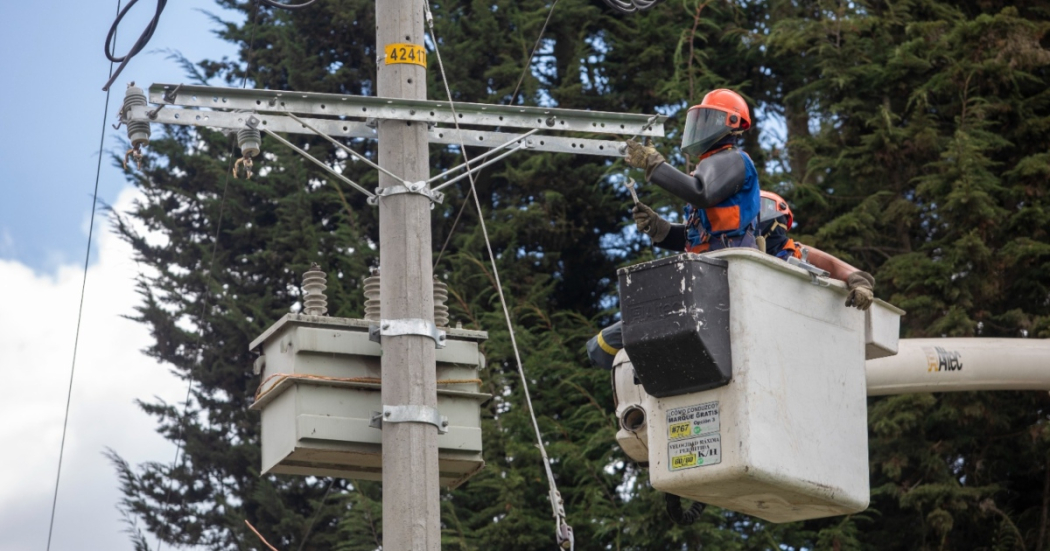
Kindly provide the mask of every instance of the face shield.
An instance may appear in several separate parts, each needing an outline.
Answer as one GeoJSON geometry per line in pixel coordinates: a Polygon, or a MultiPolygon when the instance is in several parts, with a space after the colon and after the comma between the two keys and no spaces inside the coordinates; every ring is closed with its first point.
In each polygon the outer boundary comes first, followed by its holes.
{"type": "Polygon", "coordinates": [[[764,222],[775,218],[781,215],[777,208],[776,202],[777,201],[769,197],[762,197],[761,199],[760,206],[759,221],[764,222]]]}
{"type": "Polygon", "coordinates": [[[725,111],[703,107],[699,107],[688,110],[682,141],[682,151],[689,156],[701,155],[722,139],[732,133],[737,124],[733,124],[729,117],[737,117],[725,111]]]}

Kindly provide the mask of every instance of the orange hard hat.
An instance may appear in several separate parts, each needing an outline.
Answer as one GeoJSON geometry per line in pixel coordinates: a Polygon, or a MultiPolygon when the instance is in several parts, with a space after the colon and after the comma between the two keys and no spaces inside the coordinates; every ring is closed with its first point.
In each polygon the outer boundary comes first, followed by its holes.
{"type": "Polygon", "coordinates": [[[751,120],[746,101],[736,92],[726,89],[718,89],[706,94],[701,103],[690,108],[687,113],[685,128],[683,132],[682,150],[688,155],[698,155],[704,153],[720,140],[732,133],[742,131],[751,127],[751,120]]]}
{"type": "Polygon", "coordinates": [[[786,216],[786,224],[789,231],[793,224],[793,214],[787,202],[780,195],[763,189],[760,193],[761,200],[760,217],[760,221],[769,220],[782,215],[786,216]]]}

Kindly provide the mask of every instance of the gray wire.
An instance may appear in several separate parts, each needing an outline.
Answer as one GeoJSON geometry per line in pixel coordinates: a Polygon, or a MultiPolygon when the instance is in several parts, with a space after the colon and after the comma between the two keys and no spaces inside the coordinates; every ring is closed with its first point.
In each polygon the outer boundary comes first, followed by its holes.
{"type": "Polygon", "coordinates": [[[516,97],[526,75],[531,67],[531,64],[534,56],[539,47],[546,29],[551,19],[553,12],[558,0],[554,0],[548,12],[547,17],[542,27],[536,42],[531,52],[528,60],[516,86],[515,90],[511,97],[510,105],[514,105],[516,101],[516,97]]]}
{"type": "Polygon", "coordinates": [[[335,477],[332,477],[325,492],[322,497],[322,499],[310,522],[301,542],[298,548],[298,551],[302,551],[311,532],[322,511],[328,496],[335,482],[335,477]]]}
{"type": "MultiPolygon", "coordinates": [[[[519,350],[513,325],[501,283],[496,260],[488,233],[480,200],[475,187],[474,172],[468,172],[470,184],[479,218],[501,304],[512,344],[526,402],[545,469],[550,491],[550,498],[554,517],[560,522],[564,520],[564,514],[559,503],[554,501],[559,494],[542,436],[535,414],[519,350]]],[[[428,0],[422,0],[439,68],[457,132],[459,132],[458,118],[455,112],[455,104],[448,83],[434,30],[433,19],[428,0]]],[[[466,153],[465,146],[461,140],[460,147],[469,170],[469,159],[466,153]]]]}
{"type": "MultiPolygon", "coordinates": [[[[212,251],[210,256],[208,274],[209,282],[213,277],[214,265],[224,212],[230,174],[234,163],[234,143],[231,143],[229,154],[230,159],[225,174],[224,182],[212,251]]],[[[169,472],[173,474],[181,459],[184,459],[182,438],[189,412],[189,405],[194,381],[195,369],[191,368],[188,374],[188,382],[183,411],[176,440],[176,452],[169,472]]],[[[250,34],[246,68],[242,81],[242,89],[246,87],[254,44],[254,37],[257,26],[259,9],[257,3],[252,20],[252,29],[250,34]]],[[[195,346],[197,350],[198,368],[204,327],[202,323],[198,330],[195,346]]],[[[202,320],[206,312],[210,289],[206,286],[201,302],[201,310],[200,317],[202,320]]],[[[170,500],[173,487],[169,480],[167,491],[162,507],[167,508],[167,504],[170,500]]],[[[161,550],[164,542],[157,533],[157,551],[161,550]]]]}
{"type": "MultiPolygon", "coordinates": [[[[525,77],[531,67],[531,62],[546,29],[558,0],[555,0],[549,9],[547,17],[528,60],[524,67],[518,82],[507,105],[513,105],[525,77]]],[[[445,240],[434,264],[434,269],[436,269],[452,237],[460,219],[473,193],[473,188],[471,188],[461,207],[445,240]]],[[[465,151],[461,149],[466,160],[466,155],[465,151]]]]}
{"type": "MultiPolygon", "coordinates": [[[[90,256],[101,168],[102,157],[104,152],[104,142],[110,97],[110,92],[107,88],[100,140],[99,151],[99,157],[96,170],[96,178],[92,198],[92,205],[85,257],[81,291],[70,373],[60,446],[60,451],[49,524],[47,545],[46,549],[50,550],[52,540],[54,523],[57,506],[57,500],[63,460],[65,444],[74,378],[82,314],[90,256]]],[[[109,76],[113,76],[114,61],[110,61],[109,76]]],[[[121,0],[117,0],[117,15],[121,13],[121,0]]],[[[115,48],[116,34],[115,29],[112,34],[112,40],[115,48]]]]}
{"type": "Polygon", "coordinates": [[[304,8],[314,4],[317,0],[309,0],[300,4],[285,4],[277,2],[273,0],[259,0],[265,5],[276,8],[287,10],[296,10],[304,8]]]}

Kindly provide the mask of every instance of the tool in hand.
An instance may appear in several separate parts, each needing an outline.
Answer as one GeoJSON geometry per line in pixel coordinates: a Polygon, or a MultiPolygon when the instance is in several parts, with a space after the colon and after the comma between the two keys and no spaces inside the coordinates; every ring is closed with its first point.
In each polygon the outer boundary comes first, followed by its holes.
{"type": "MultiPolygon", "coordinates": [[[[625,185],[628,189],[635,205],[640,204],[635,188],[637,183],[632,178],[628,177],[625,185]]],[[[650,228],[650,227],[648,226],[642,230],[647,234],[650,228]]]]}
{"type": "Polygon", "coordinates": [[[634,204],[639,204],[639,200],[635,190],[636,182],[631,178],[629,176],[625,185],[628,189],[633,200],[634,204]]]}

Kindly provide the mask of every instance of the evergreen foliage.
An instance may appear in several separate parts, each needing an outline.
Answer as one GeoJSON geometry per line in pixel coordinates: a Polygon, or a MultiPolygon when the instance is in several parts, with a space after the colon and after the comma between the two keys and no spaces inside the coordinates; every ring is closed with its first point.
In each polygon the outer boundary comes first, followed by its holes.
{"type": "MultiPolygon", "coordinates": [[[[669,114],[669,137],[659,145],[680,167],[687,161],[674,153],[684,109],[715,87],[737,88],[758,109],[745,145],[762,172],[763,186],[785,194],[795,208],[799,237],[876,274],[876,294],[907,309],[903,336],[1050,337],[1050,224],[1047,220],[1050,128],[1048,4],[906,0],[898,2],[667,0],[650,11],[623,17],[596,0],[560,0],[519,94],[513,93],[551,4],[537,0],[451,0],[432,4],[443,57],[455,100],[669,114]]],[[[672,526],[642,470],[617,448],[608,373],[588,367],[582,343],[616,315],[614,268],[653,257],[647,242],[628,225],[630,198],[618,180],[623,164],[586,156],[523,153],[481,173],[477,183],[541,425],[580,549],[1047,549],[1050,485],[1046,395],[1019,392],[900,396],[870,401],[872,508],[859,515],[779,526],[711,507],[693,527],[672,526]]],[[[168,543],[213,549],[260,548],[243,521],[247,519],[278,549],[373,550],[382,542],[381,488],[375,483],[322,480],[259,474],[259,419],[247,409],[258,383],[247,344],[298,301],[300,274],[314,261],[327,271],[330,315],[352,317],[363,315],[361,279],[378,259],[378,215],[361,197],[269,139],[252,180],[226,178],[235,152],[229,136],[175,126],[153,143],[145,172],[132,177],[146,197],[116,225],[148,271],[139,282],[143,301],[135,317],[149,326],[156,342],[145,352],[194,383],[185,419],[181,403],[142,402],[167,438],[184,446],[184,461],[131,466],[114,454],[128,518],[168,543]]],[[[544,478],[476,213],[469,204],[453,233],[453,222],[470,188],[464,182],[434,212],[434,244],[450,243],[434,272],[449,283],[452,318],[489,333],[482,386],[496,397],[485,406],[483,430],[487,468],[461,488],[443,494],[443,548],[530,550],[553,547],[553,526],[544,478]]],[[[216,2],[247,14],[245,24],[225,23],[219,35],[242,46],[240,59],[200,62],[198,77],[259,88],[374,95],[375,25],[373,0],[324,0],[291,14],[230,0],[216,2]]],[[[375,173],[316,138],[292,138],[369,188],[377,184],[375,173]]],[[[643,200],[670,215],[682,205],[662,191],[643,185],[643,200]]],[[[457,148],[430,148],[434,168],[459,163],[457,148]]],[[[431,98],[445,99],[434,60],[427,77],[431,98]]],[[[354,150],[374,157],[374,143],[355,139],[354,150]]]]}

